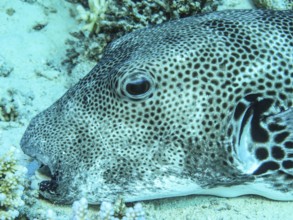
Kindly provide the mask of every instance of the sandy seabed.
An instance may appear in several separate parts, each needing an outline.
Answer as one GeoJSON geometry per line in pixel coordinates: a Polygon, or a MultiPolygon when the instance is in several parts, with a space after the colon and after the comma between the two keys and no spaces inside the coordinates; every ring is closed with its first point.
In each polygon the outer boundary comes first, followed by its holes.
{"type": "MultiPolygon", "coordinates": [[[[7,0],[0,0],[0,106],[6,106],[7,116],[0,118],[0,156],[12,147],[20,148],[19,143],[23,133],[31,118],[48,107],[62,95],[73,83],[61,62],[65,59],[67,46],[64,41],[71,38],[70,32],[76,31],[80,28],[75,18],[70,16],[70,9],[75,10],[75,6],[62,0],[39,0],[35,1],[7,0]]],[[[146,212],[150,214],[150,219],[182,220],[197,219],[292,219],[292,214],[293,203],[273,201],[254,196],[246,196],[235,198],[221,198],[210,196],[190,196],[184,197],[143,202],[146,212]]],[[[59,206],[40,200],[44,205],[44,209],[69,209],[70,207],[59,206]]],[[[86,74],[93,65],[89,63],[80,66],[81,76],[86,74]]],[[[243,4],[229,4],[235,7],[250,7],[245,1],[239,1],[243,4]]],[[[28,157],[22,154],[21,163],[26,164],[28,157]]]]}

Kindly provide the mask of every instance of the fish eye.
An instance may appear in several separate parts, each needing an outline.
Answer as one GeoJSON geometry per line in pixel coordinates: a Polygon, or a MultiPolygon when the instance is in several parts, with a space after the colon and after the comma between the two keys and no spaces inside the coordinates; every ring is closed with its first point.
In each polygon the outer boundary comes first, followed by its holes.
{"type": "Polygon", "coordinates": [[[149,81],[144,77],[139,78],[135,79],[134,80],[127,83],[126,86],[126,90],[129,94],[134,95],[140,95],[145,93],[149,90],[151,85],[149,81]]]}
{"type": "Polygon", "coordinates": [[[123,81],[122,92],[122,94],[126,95],[128,98],[138,100],[144,99],[148,97],[149,97],[150,94],[153,86],[153,81],[150,76],[147,75],[142,73],[137,73],[126,77],[123,81]]]}

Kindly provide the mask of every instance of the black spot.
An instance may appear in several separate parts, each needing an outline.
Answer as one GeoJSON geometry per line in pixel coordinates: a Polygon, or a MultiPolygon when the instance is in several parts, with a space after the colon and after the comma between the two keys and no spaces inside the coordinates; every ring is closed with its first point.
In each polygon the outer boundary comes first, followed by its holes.
{"type": "Polygon", "coordinates": [[[291,81],[289,77],[288,79],[285,80],[285,84],[290,85],[291,85],[291,81]]]}
{"type": "Polygon", "coordinates": [[[213,103],[213,98],[208,98],[208,103],[211,104],[213,103]]]}
{"type": "Polygon", "coordinates": [[[37,31],[39,31],[46,27],[48,25],[46,24],[37,24],[33,26],[33,29],[37,31]]]}
{"type": "Polygon", "coordinates": [[[264,99],[260,101],[253,104],[252,107],[254,111],[253,117],[251,123],[251,130],[250,130],[253,141],[261,143],[264,143],[268,141],[269,139],[269,135],[267,131],[263,128],[260,126],[261,116],[263,112],[267,111],[269,107],[273,104],[273,100],[271,99],[264,99]]]}
{"type": "Polygon", "coordinates": [[[88,99],[87,95],[84,95],[82,99],[82,104],[87,105],[88,103],[88,99]]]}
{"type": "Polygon", "coordinates": [[[233,156],[232,158],[230,155],[229,160],[229,162],[232,163],[234,162],[233,156]]]}
{"type": "Polygon", "coordinates": [[[272,87],[272,83],[270,82],[266,82],[266,86],[270,88],[272,87]]]}
{"type": "Polygon", "coordinates": [[[288,181],[293,181],[293,175],[288,175],[284,174],[285,176],[285,180],[288,181]]]}
{"type": "Polygon", "coordinates": [[[275,170],[279,169],[279,164],[275,162],[271,161],[266,162],[262,163],[260,167],[258,167],[258,169],[252,174],[255,175],[259,175],[265,173],[270,170],[275,170]]]}
{"type": "Polygon", "coordinates": [[[279,97],[281,100],[286,100],[287,98],[287,96],[282,93],[281,94],[280,92],[279,97]]]}
{"type": "Polygon", "coordinates": [[[246,108],[246,105],[241,102],[237,104],[234,114],[234,120],[239,120],[239,119],[244,112],[246,108]]]}
{"type": "Polygon", "coordinates": [[[276,159],[283,159],[285,155],[284,151],[280,148],[282,147],[274,146],[272,149],[272,156],[276,159]]]}
{"type": "Polygon", "coordinates": [[[291,160],[285,160],[287,161],[283,161],[282,165],[285,169],[289,169],[293,168],[293,161],[291,160]]]}
{"type": "Polygon", "coordinates": [[[293,149],[293,142],[287,141],[289,142],[285,142],[284,144],[285,148],[293,149]]]}
{"type": "Polygon", "coordinates": [[[243,46],[243,49],[246,50],[247,53],[251,53],[251,49],[249,47],[243,46]]]}
{"type": "Polygon", "coordinates": [[[257,148],[255,152],[255,154],[257,158],[257,159],[262,160],[266,159],[267,158],[269,154],[266,148],[260,147],[261,148],[257,148]]]}
{"type": "Polygon", "coordinates": [[[274,99],[272,99],[266,98],[268,99],[264,99],[256,103],[255,102],[254,109],[255,113],[258,114],[264,113],[266,111],[271,107],[274,101],[272,100],[274,99]]]}
{"type": "Polygon", "coordinates": [[[252,94],[245,96],[245,99],[250,102],[254,102],[258,100],[256,99],[262,95],[259,93],[256,94],[252,94]]]}
{"type": "Polygon", "coordinates": [[[253,90],[249,88],[248,88],[246,89],[245,89],[244,93],[246,93],[246,94],[251,92],[253,90]]]}
{"type": "MultiPolygon", "coordinates": [[[[242,88],[238,88],[233,92],[236,94],[240,93],[242,90],[242,88]]],[[[240,103],[239,102],[239,104],[240,104],[240,103]]],[[[242,104],[242,103],[241,102],[241,104],[242,104]]]]}
{"type": "Polygon", "coordinates": [[[269,74],[270,73],[266,73],[265,75],[268,79],[273,80],[274,80],[274,76],[269,74]]]}
{"type": "Polygon", "coordinates": [[[231,124],[228,129],[227,134],[229,137],[232,135],[233,127],[231,124]]]}
{"type": "Polygon", "coordinates": [[[219,85],[219,82],[217,80],[213,79],[212,78],[211,83],[215,85],[219,85]]]}
{"type": "Polygon", "coordinates": [[[281,143],[291,134],[288,132],[283,132],[281,133],[280,133],[276,135],[275,134],[274,141],[277,143],[281,143]]]}
{"type": "Polygon", "coordinates": [[[267,91],[267,94],[271,96],[276,96],[276,91],[267,91]]]}
{"type": "Polygon", "coordinates": [[[268,125],[268,127],[271,132],[278,131],[282,130],[286,128],[286,126],[280,125],[273,123],[272,123],[268,125]]]}
{"type": "Polygon", "coordinates": [[[229,164],[225,161],[222,161],[222,163],[225,167],[226,166],[229,164]]]}
{"type": "Polygon", "coordinates": [[[251,136],[254,142],[263,143],[267,142],[269,140],[269,136],[267,131],[259,125],[260,119],[259,121],[259,117],[254,116],[251,122],[251,131],[250,129],[251,136]]]}
{"type": "Polygon", "coordinates": [[[275,83],[275,88],[278,89],[282,88],[282,83],[277,83],[279,82],[275,83]]]}

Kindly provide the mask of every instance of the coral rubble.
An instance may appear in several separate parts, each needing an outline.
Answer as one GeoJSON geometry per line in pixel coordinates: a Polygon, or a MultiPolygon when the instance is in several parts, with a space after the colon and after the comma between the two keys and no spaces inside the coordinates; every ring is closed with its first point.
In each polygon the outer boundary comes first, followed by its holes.
{"type": "MultiPolygon", "coordinates": [[[[146,215],[144,209],[141,203],[137,203],[132,207],[127,207],[122,199],[118,198],[114,204],[107,202],[103,202],[101,203],[99,211],[91,210],[89,209],[87,200],[85,198],[81,198],[81,199],[74,202],[72,206],[72,213],[70,219],[73,220],[146,220],[146,215]]],[[[47,220],[54,219],[62,219],[65,217],[56,214],[53,210],[49,209],[46,215],[42,217],[47,220]]]]}
{"type": "Polygon", "coordinates": [[[25,184],[25,177],[27,170],[26,168],[22,166],[17,164],[17,160],[15,157],[16,149],[12,147],[9,152],[0,158],[0,219],[6,219],[4,220],[14,219],[19,216],[19,207],[23,206],[24,202],[22,198],[24,190],[25,184]]]}
{"type": "Polygon", "coordinates": [[[269,9],[278,10],[293,10],[293,2],[290,0],[253,0],[254,4],[259,8],[269,9]]]}
{"type": "Polygon", "coordinates": [[[203,12],[215,11],[220,1],[216,0],[197,0],[193,1],[185,0],[139,0],[89,0],[87,5],[84,0],[77,0],[70,2],[80,3],[77,7],[77,11],[75,15],[82,25],[81,32],[73,33],[75,40],[68,41],[70,48],[67,52],[67,59],[62,63],[67,65],[69,73],[78,63],[88,60],[98,62],[104,49],[109,42],[127,33],[141,28],[158,24],[170,20],[185,17],[203,12]]]}

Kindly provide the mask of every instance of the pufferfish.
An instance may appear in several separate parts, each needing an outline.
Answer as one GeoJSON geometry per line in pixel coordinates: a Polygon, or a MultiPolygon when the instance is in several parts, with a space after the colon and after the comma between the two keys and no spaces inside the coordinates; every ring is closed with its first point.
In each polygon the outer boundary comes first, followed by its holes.
{"type": "Polygon", "coordinates": [[[51,178],[40,182],[40,189],[42,196],[56,203],[70,203],[82,197],[86,198],[91,204],[97,204],[103,201],[113,201],[118,195],[128,202],[197,194],[204,194],[227,197],[233,197],[248,194],[255,194],[275,200],[293,201],[293,11],[239,10],[228,10],[189,17],[142,29],[126,35],[114,41],[107,46],[102,58],[90,72],[50,107],[33,118],[21,141],[21,147],[24,153],[39,161],[48,170],[47,175],[51,178]]]}

